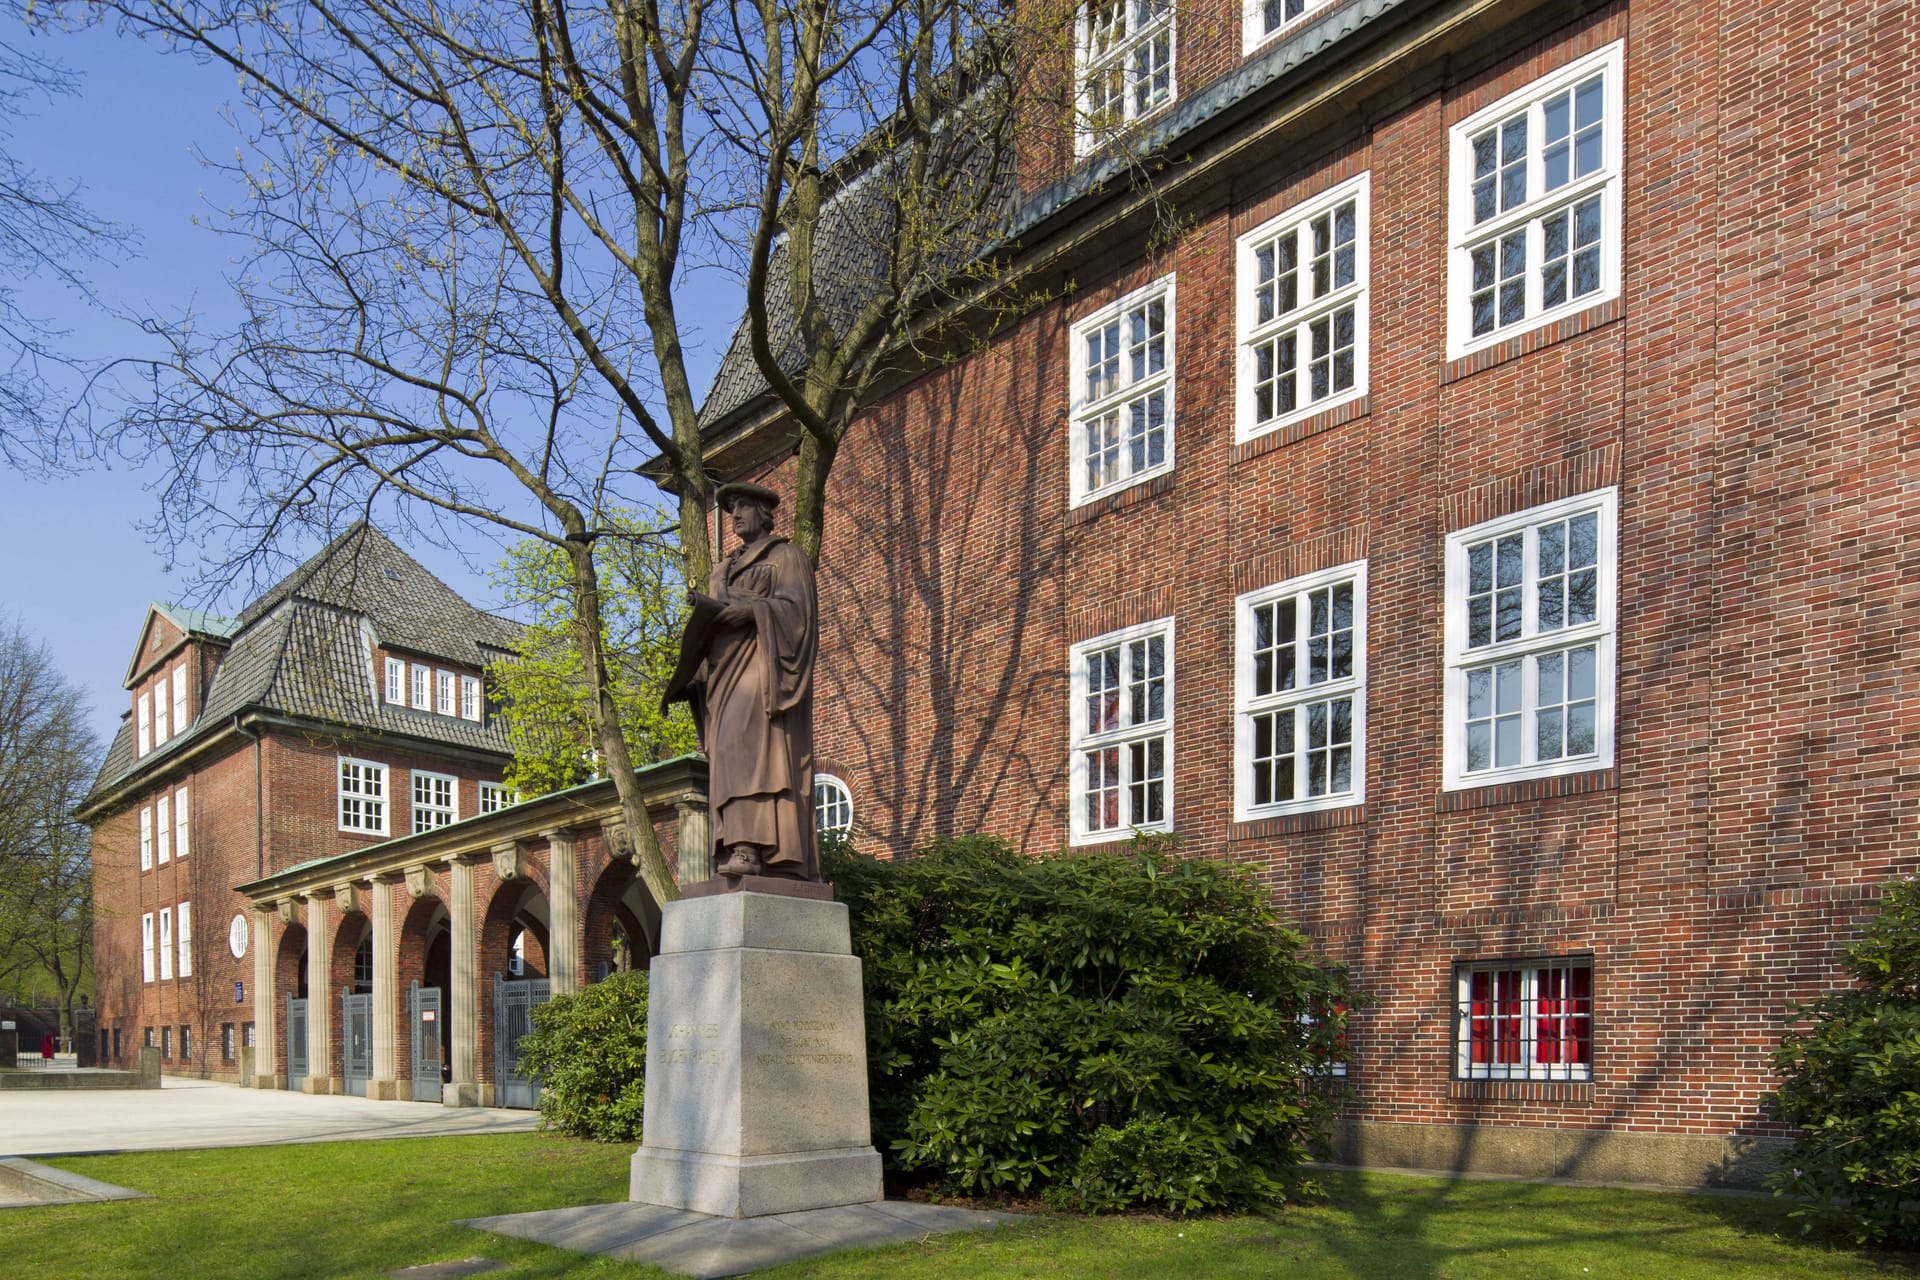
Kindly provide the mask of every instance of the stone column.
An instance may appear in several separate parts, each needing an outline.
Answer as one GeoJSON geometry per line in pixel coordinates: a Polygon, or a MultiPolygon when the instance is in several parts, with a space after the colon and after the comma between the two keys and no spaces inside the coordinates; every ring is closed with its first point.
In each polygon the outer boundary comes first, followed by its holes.
{"type": "Polygon", "coordinates": [[[543,833],[549,844],[549,935],[548,964],[553,993],[557,995],[575,992],[580,985],[581,927],[578,905],[578,873],[574,836],[569,830],[551,830],[543,833]]]}
{"type": "Polygon", "coordinates": [[[277,1023],[277,1006],[280,995],[274,984],[274,949],[272,945],[272,909],[256,907],[252,913],[252,933],[250,944],[253,948],[255,1033],[253,1086],[261,1088],[278,1087],[275,1047],[277,1023]]]}
{"type": "Polygon", "coordinates": [[[692,884],[711,879],[714,875],[711,831],[707,804],[703,801],[681,801],[676,803],[677,823],[676,837],[679,884],[683,889],[692,884]]]}
{"type": "Polygon", "coordinates": [[[451,1064],[451,1080],[443,1099],[447,1106],[477,1106],[481,1103],[478,1076],[478,1002],[480,998],[475,911],[474,863],[457,857],[451,861],[449,895],[451,946],[451,1064]]]}
{"type": "Polygon", "coordinates": [[[396,1073],[397,997],[397,941],[395,936],[393,892],[399,876],[389,873],[373,878],[370,891],[373,971],[372,1079],[369,1084],[368,1097],[383,1100],[394,1100],[400,1097],[396,1073]]]}
{"type": "Polygon", "coordinates": [[[302,1089],[311,1093],[331,1093],[336,1091],[336,1084],[331,1074],[331,1024],[333,1012],[330,982],[330,936],[326,922],[325,895],[317,893],[307,898],[308,1004],[309,1072],[302,1089]]]}

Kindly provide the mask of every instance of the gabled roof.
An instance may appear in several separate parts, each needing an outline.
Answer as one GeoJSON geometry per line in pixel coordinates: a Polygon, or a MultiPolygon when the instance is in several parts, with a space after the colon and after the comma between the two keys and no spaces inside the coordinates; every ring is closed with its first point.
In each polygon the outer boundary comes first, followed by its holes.
{"type": "Polygon", "coordinates": [[[163,602],[150,603],[133,656],[123,677],[123,686],[130,687],[139,673],[143,659],[149,652],[148,641],[156,619],[163,619],[187,637],[199,636],[220,640],[229,639],[239,627],[238,621],[200,610],[163,602]]]}
{"type": "Polygon", "coordinates": [[[192,727],[135,761],[133,754],[134,724],[123,718],[83,810],[136,773],[158,767],[230,727],[237,715],[255,712],[335,725],[349,731],[400,736],[457,749],[508,754],[505,727],[386,704],[382,695],[383,673],[375,669],[375,646],[393,648],[469,669],[479,668],[513,645],[521,625],[476,609],[376,529],[362,522],[338,537],[248,607],[233,624],[230,642],[192,727]]]}

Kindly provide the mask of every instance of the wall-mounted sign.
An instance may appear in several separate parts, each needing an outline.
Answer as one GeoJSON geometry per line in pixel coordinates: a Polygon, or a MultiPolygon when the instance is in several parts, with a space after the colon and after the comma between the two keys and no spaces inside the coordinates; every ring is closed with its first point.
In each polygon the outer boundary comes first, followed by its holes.
{"type": "Polygon", "coordinates": [[[436,1021],[437,1015],[437,1011],[430,1009],[421,1011],[420,1015],[422,1023],[428,1023],[436,1021]]]}
{"type": "Polygon", "coordinates": [[[234,1003],[239,1004],[244,1003],[244,982],[236,980],[234,984],[234,1003]]]}
{"type": "Polygon", "coordinates": [[[232,955],[237,959],[243,958],[246,952],[250,934],[248,923],[243,913],[236,913],[232,918],[229,931],[229,944],[232,955]]]}

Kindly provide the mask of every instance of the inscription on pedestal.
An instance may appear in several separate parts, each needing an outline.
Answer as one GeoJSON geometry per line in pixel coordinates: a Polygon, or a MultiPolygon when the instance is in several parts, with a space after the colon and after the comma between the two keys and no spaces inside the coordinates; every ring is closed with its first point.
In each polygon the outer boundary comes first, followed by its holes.
{"type": "Polygon", "coordinates": [[[755,1053],[755,1062],[761,1066],[841,1065],[854,1063],[855,1057],[839,1021],[824,1019],[779,1019],[767,1023],[767,1031],[776,1051],[755,1053]]]}
{"type": "Polygon", "coordinates": [[[705,1022],[701,1023],[675,1023],[670,1026],[668,1034],[669,1047],[663,1053],[663,1062],[668,1065],[720,1066],[724,1063],[721,1051],[717,1046],[700,1044],[704,1041],[718,1041],[721,1031],[719,1023],[705,1022]]]}

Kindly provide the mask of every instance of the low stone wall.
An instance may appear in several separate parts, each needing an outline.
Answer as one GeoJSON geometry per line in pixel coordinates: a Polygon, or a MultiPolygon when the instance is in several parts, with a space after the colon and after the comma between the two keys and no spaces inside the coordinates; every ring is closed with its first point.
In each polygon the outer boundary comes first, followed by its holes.
{"type": "Polygon", "coordinates": [[[1342,1163],[1365,1167],[1483,1173],[1690,1188],[1761,1188],[1766,1175],[1776,1168],[1789,1140],[1776,1137],[1677,1135],[1530,1127],[1427,1124],[1349,1119],[1339,1122],[1334,1133],[1335,1158],[1342,1163]]]}
{"type": "Polygon", "coordinates": [[[54,1069],[25,1069],[0,1072],[0,1091],[41,1090],[119,1090],[158,1087],[144,1082],[139,1072],[95,1069],[68,1070],[54,1069]]]}

